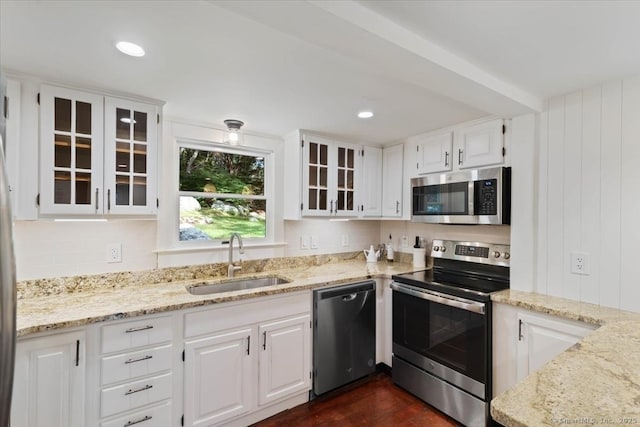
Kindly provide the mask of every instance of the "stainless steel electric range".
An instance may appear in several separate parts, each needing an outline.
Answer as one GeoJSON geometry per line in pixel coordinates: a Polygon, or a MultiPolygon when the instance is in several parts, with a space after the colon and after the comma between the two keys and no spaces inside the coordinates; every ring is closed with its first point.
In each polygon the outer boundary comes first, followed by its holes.
{"type": "Polygon", "coordinates": [[[434,240],[431,253],[434,269],[393,276],[393,382],[467,426],[486,426],[490,420],[489,407],[492,394],[491,374],[492,358],[492,328],[491,293],[509,288],[509,273],[510,253],[509,246],[476,242],[434,240]]]}

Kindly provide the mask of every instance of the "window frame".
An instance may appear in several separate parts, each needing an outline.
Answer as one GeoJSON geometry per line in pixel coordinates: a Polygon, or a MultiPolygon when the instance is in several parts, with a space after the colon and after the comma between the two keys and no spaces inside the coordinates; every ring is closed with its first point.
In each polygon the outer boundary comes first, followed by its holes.
{"type": "Polygon", "coordinates": [[[266,208],[265,217],[265,237],[259,238],[242,236],[245,244],[265,244],[274,243],[275,227],[274,178],[274,151],[244,146],[232,146],[222,143],[196,140],[178,137],[176,141],[176,155],[175,159],[177,180],[175,190],[177,195],[176,200],[176,218],[178,227],[173,234],[173,244],[178,248],[196,248],[219,247],[229,239],[191,240],[180,240],[179,230],[180,218],[180,196],[256,200],[264,200],[266,208]],[[180,191],[180,148],[186,148],[204,151],[210,151],[257,157],[262,157],[264,161],[264,190],[263,195],[257,196],[228,193],[217,193],[186,191],[180,191]]]}

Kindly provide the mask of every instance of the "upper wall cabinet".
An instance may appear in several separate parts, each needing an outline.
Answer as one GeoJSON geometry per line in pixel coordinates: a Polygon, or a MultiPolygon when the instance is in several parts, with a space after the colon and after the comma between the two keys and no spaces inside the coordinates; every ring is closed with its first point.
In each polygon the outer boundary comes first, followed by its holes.
{"type": "Polygon", "coordinates": [[[481,123],[458,127],[449,130],[415,136],[409,139],[409,149],[414,150],[416,154],[415,163],[407,165],[416,172],[412,176],[500,164],[504,163],[504,139],[505,129],[503,120],[499,119],[481,123]]]}
{"type": "Polygon", "coordinates": [[[383,175],[382,188],[382,216],[388,218],[401,218],[403,213],[403,144],[392,146],[383,149],[383,162],[382,171],[383,175]]]}
{"type": "Polygon", "coordinates": [[[108,97],[96,94],[43,85],[40,94],[40,154],[40,215],[66,215],[107,214],[148,215],[156,213],[157,205],[156,193],[157,119],[158,115],[157,106],[108,97]]]}
{"type": "Polygon", "coordinates": [[[502,120],[493,120],[488,122],[465,127],[454,132],[455,140],[455,161],[458,168],[462,169],[500,164],[504,162],[504,135],[506,132],[506,128],[502,120]]]}
{"type": "Polygon", "coordinates": [[[286,195],[298,195],[298,197],[288,197],[284,200],[285,206],[284,219],[299,219],[303,217],[327,217],[331,216],[354,217],[360,216],[365,205],[362,199],[363,150],[360,145],[337,141],[297,131],[285,138],[285,189],[286,195]]]}
{"type": "Polygon", "coordinates": [[[362,182],[362,193],[360,215],[366,217],[380,217],[382,214],[382,209],[383,161],[383,150],[376,147],[364,146],[362,149],[363,156],[362,161],[363,165],[362,182]]]}

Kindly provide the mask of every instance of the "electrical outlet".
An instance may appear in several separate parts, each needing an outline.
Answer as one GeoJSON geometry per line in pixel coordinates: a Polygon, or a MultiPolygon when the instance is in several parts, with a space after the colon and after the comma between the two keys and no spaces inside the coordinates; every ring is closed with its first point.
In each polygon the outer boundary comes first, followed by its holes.
{"type": "Polygon", "coordinates": [[[401,247],[404,248],[408,248],[409,246],[408,237],[406,236],[402,236],[401,241],[401,247]]]}
{"type": "Polygon", "coordinates": [[[312,235],[311,238],[311,249],[318,249],[318,240],[317,236],[312,235]]]}
{"type": "Polygon", "coordinates": [[[571,252],[571,273],[585,275],[590,275],[589,254],[584,252],[571,252]]]}
{"type": "Polygon", "coordinates": [[[115,243],[117,244],[109,244],[107,247],[107,263],[118,263],[122,262],[122,247],[120,243],[115,243]]]}
{"type": "Polygon", "coordinates": [[[304,235],[300,237],[300,249],[305,250],[309,249],[310,244],[310,240],[308,235],[304,235]]]}
{"type": "Polygon", "coordinates": [[[349,246],[349,235],[347,234],[343,234],[341,237],[341,243],[343,247],[349,246]]]}

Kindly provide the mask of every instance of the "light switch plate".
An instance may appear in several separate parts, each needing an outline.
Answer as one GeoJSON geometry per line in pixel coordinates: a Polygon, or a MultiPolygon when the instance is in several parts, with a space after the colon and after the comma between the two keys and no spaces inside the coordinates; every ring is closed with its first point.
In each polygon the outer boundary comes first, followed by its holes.
{"type": "Polygon", "coordinates": [[[313,235],[311,237],[311,249],[318,249],[318,240],[317,236],[313,235]]]}
{"type": "Polygon", "coordinates": [[[300,249],[305,250],[309,249],[310,244],[310,240],[308,235],[302,235],[300,238],[300,249]]]}

